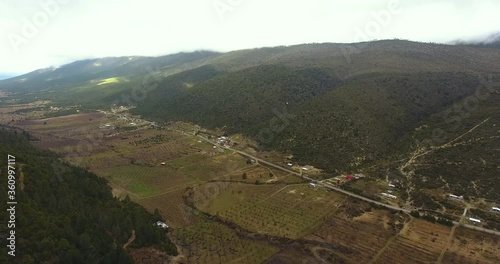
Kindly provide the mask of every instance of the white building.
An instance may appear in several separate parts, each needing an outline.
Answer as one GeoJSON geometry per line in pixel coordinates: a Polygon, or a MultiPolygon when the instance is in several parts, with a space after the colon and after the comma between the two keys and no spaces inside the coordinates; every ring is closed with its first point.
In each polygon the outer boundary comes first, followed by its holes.
{"type": "Polygon", "coordinates": [[[469,221],[476,223],[481,223],[481,220],[474,218],[469,218],[469,221]]]}
{"type": "Polygon", "coordinates": [[[309,185],[311,188],[315,188],[316,186],[316,184],[314,183],[309,183],[309,185]]]}
{"type": "Polygon", "coordinates": [[[458,196],[453,194],[449,194],[449,197],[455,199],[463,200],[463,196],[458,196]]]}
{"type": "Polygon", "coordinates": [[[169,226],[163,222],[161,221],[157,221],[155,224],[159,227],[163,229],[165,229],[169,228],[169,226]]]}
{"type": "Polygon", "coordinates": [[[498,212],[500,212],[500,208],[496,207],[492,207],[492,210],[498,212]]]}
{"type": "Polygon", "coordinates": [[[397,197],[393,195],[385,193],[381,193],[382,196],[387,197],[393,199],[397,199],[397,197]]]}

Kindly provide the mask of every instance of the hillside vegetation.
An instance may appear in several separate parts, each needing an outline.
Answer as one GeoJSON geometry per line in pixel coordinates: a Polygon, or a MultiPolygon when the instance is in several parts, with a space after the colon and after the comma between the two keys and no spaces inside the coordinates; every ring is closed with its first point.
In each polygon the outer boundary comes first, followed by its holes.
{"type": "MultiPolygon", "coordinates": [[[[172,255],[177,255],[176,247],[167,238],[164,230],[158,228],[152,224],[161,219],[159,215],[150,214],[142,207],[127,199],[120,201],[113,197],[110,188],[105,180],[83,169],[60,163],[54,153],[39,150],[30,145],[28,135],[17,131],[13,132],[5,128],[0,128],[0,153],[1,159],[0,168],[3,179],[7,172],[7,154],[16,156],[16,198],[17,204],[15,230],[17,239],[16,256],[13,258],[7,254],[7,247],[3,247],[0,256],[0,263],[132,263],[123,246],[135,231],[136,238],[129,247],[155,247],[172,255]]],[[[2,184],[0,188],[1,193],[7,194],[7,184],[2,184]]],[[[7,234],[7,225],[1,225],[0,230],[3,234],[7,234]]],[[[2,211],[6,211],[7,205],[3,194],[2,211]]]]}
{"type": "MultiPolygon", "coordinates": [[[[87,79],[86,83],[52,93],[55,88],[46,88],[45,96],[60,104],[82,104],[90,108],[103,108],[108,110],[112,103],[137,106],[132,112],[157,121],[188,121],[210,128],[219,128],[229,133],[242,133],[255,140],[261,149],[276,149],[293,155],[296,163],[313,165],[332,174],[364,171],[378,177],[399,179],[406,186],[413,186],[425,178],[425,187],[444,187],[451,191],[461,191],[497,200],[496,196],[488,187],[498,168],[493,165],[498,158],[498,148],[487,145],[497,143],[498,130],[495,123],[499,115],[494,99],[500,89],[496,78],[500,75],[500,53],[498,49],[460,45],[446,45],[393,40],[351,44],[309,44],[235,51],[221,54],[208,52],[189,53],[163,58],[165,63],[154,71],[153,78],[143,75],[151,58],[139,64],[131,62],[117,68],[113,73],[87,79]],[[120,101],[122,95],[130,95],[134,88],[147,84],[153,88],[140,100],[120,101]],[[461,137],[441,149],[434,139],[443,129],[450,139],[461,137]],[[486,119],[488,125],[468,131],[486,119]],[[118,81],[107,84],[97,85],[111,78],[118,81]],[[468,181],[475,172],[473,188],[468,181]],[[434,145],[424,143],[430,140],[434,145]]],[[[33,92],[33,87],[20,81],[24,78],[38,80],[30,74],[15,79],[0,82],[0,90],[13,91],[13,81],[23,89],[33,92]]],[[[79,62],[61,68],[53,72],[70,71],[79,62]]],[[[33,94],[19,92],[14,98],[32,98],[33,94]]]]}
{"type": "MultiPolygon", "coordinates": [[[[491,158],[498,157],[498,148],[483,152],[483,147],[453,148],[433,152],[427,158],[438,164],[411,169],[412,181],[405,172],[398,171],[402,165],[423,147],[419,142],[432,139],[434,129],[455,130],[448,136],[463,134],[476,124],[488,118],[498,118],[499,111],[489,104],[499,89],[496,80],[486,80],[489,75],[500,75],[500,51],[491,49],[418,43],[402,41],[381,41],[355,45],[317,44],[249,50],[224,54],[210,59],[211,65],[166,78],[134,112],[161,121],[186,120],[211,128],[220,128],[231,133],[244,133],[257,141],[262,148],[279,150],[292,154],[298,163],[314,165],[331,173],[346,173],[354,171],[366,171],[383,178],[390,175],[408,185],[446,187],[448,191],[473,193],[479,197],[498,199],[491,189],[476,191],[468,182],[472,173],[477,172],[475,177],[477,186],[492,186],[490,179],[498,170],[491,158]],[[453,111],[477,96],[478,91],[492,95],[473,110],[474,120],[468,120],[469,124],[455,127],[453,111]],[[445,161],[456,166],[440,166],[442,160],[433,155],[456,157],[455,161],[445,161]],[[215,76],[199,75],[209,69],[215,76]],[[436,178],[449,179],[449,183],[437,182],[436,178]],[[469,163],[470,156],[476,156],[477,162],[469,163]],[[197,79],[193,83],[187,79],[197,79]],[[465,170],[459,166],[469,166],[465,170]]],[[[491,141],[498,133],[494,126],[484,128],[491,141]]],[[[477,130],[469,134],[470,140],[482,140],[477,130]]]]}

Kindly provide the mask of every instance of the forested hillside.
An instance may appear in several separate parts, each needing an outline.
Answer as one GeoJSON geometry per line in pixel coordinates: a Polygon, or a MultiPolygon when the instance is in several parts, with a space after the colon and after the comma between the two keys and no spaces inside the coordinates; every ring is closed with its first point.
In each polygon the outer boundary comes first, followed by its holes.
{"type": "MultiPolygon", "coordinates": [[[[56,73],[63,72],[68,76],[94,76],[83,83],[74,83],[70,89],[47,86],[39,92],[40,98],[50,98],[54,104],[109,110],[112,103],[136,107],[131,112],[156,121],[189,121],[208,128],[219,128],[229,133],[242,133],[257,142],[260,148],[277,150],[292,154],[297,163],[314,165],[328,173],[346,173],[356,171],[368,171],[384,179],[390,171],[399,171],[400,163],[413,157],[414,153],[425,147],[417,143],[433,137],[433,130],[440,128],[458,137],[472,128],[475,122],[489,118],[491,123],[499,114],[491,100],[498,91],[498,77],[500,73],[500,52],[496,49],[463,45],[447,45],[395,40],[385,40],[364,43],[344,44],[324,43],[243,50],[224,53],[199,52],[161,57],[157,59],[104,59],[107,65],[95,66],[99,61],[84,61],[64,66],[51,73],[33,73],[20,78],[0,82],[0,90],[11,91],[14,80],[20,91],[31,91],[32,85],[43,78],[58,79],[56,73]],[[474,121],[458,126],[453,123],[458,118],[465,123],[464,108],[473,108],[474,121]],[[150,88],[141,100],[133,100],[134,89],[146,85],[150,88]],[[487,93],[492,95],[487,100],[477,99],[483,96],[485,84],[489,87],[487,93]],[[144,75],[149,62],[157,69],[144,75]],[[135,69],[138,75],[131,75],[135,69]]],[[[462,171],[479,171],[483,169],[477,161],[466,170],[437,165],[419,168],[410,172],[437,178],[467,178],[454,175],[462,171]]],[[[483,152],[480,148],[468,153],[470,149],[450,148],[445,156],[458,158],[447,162],[459,165],[468,163],[468,156],[489,153],[487,158],[480,157],[488,164],[499,151],[495,148],[483,152]]],[[[10,94],[12,101],[3,103],[14,104],[18,98],[33,100],[34,93],[10,94]]],[[[496,135],[495,127],[491,126],[486,130],[490,138],[496,135]]],[[[395,176],[405,179],[405,172],[396,172],[395,176]]],[[[496,169],[492,167],[485,173],[491,176],[496,169]]],[[[487,190],[490,198],[495,198],[491,190],[487,190]]],[[[472,132],[471,137],[478,140],[472,132]]],[[[431,154],[438,155],[440,150],[431,154]]],[[[484,182],[478,185],[487,186],[484,182]]]]}
{"type": "MultiPolygon", "coordinates": [[[[489,180],[498,169],[491,159],[497,157],[499,149],[491,148],[485,150],[474,143],[465,148],[466,143],[457,141],[454,147],[432,152],[421,159],[427,166],[410,166],[404,167],[419,177],[407,177],[406,172],[399,171],[400,164],[426,147],[419,143],[433,139],[436,128],[445,130],[449,140],[465,133],[483,120],[490,118],[485,132],[490,140],[498,139],[494,121],[499,115],[492,101],[500,89],[497,81],[500,71],[500,54],[497,50],[464,46],[437,45],[402,41],[382,41],[348,46],[337,44],[317,44],[248,50],[223,54],[209,60],[212,64],[166,78],[133,112],[160,121],[186,120],[211,128],[221,128],[230,133],[243,133],[257,141],[261,148],[278,150],[293,154],[295,161],[301,164],[311,164],[330,173],[346,173],[354,171],[366,171],[383,178],[390,174],[404,182],[410,178],[419,186],[445,187],[450,191],[463,193],[468,190],[491,199],[498,199],[489,180]],[[476,186],[468,185],[466,181],[474,178],[476,186]],[[485,94],[489,96],[485,100],[477,99],[485,94]],[[457,117],[463,123],[456,125],[457,117]],[[476,157],[474,163],[469,159],[476,157]]],[[[485,141],[474,130],[467,136],[473,141],[485,141]]]]}
{"type": "Polygon", "coordinates": [[[187,120],[211,128],[222,128],[231,133],[243,132],[259,141],[262,147],[271,147],[293,153],[299,161],[313,164],[331,171],[351,169],[362,163],[370,162],[380,157],[402,152],[398,145],[403,138],[432,114],[440,111],[454,102],[472,94],[479,81],[471,74],[447,72],[439,73],[426,72],[411,74],[401,74],[391,73],[362,75],[344,80],[337,79],[332,69],[322,68],[293,69],[288,67],[271,65],[252,68],[218,76],[203,82],[191,82],[191,88],[181,79],[193,75],[199,75],[201,69],[189,73],[181,78],[169,78],[140,105],[135,113],[159,120],[187,120]],[[278,125],[284,128],[270,140],[261,136],[260,131],[269,128],[272,119],[287,116],[287,120],[280,120],[278,125]]]}
{"type": "Polygon", "coordinates": [[[305,102],[315,97],[320,96],[336,88],[340,81],[326,70],[318,68],[295,69],[277,65],[270,65],[257,67],[230,73],[220,74],[213,78],[203,81],[207,76],[198,79],[193,82],[191,76],[199,76],[202,69],[208,71],[206,67],[191,71],[186,75],[169,78],[161,84],[161,88],[154,91],[145,101],[141,103],[136,113],[160,120],[178,120],[187,119],[205,126],[224,128],[230,132],[244,132],[250,134],[257,134],[260,128],[266,125],[265,122],[274,117],[277,112],[283,112],[283,108],[292,109],[305,102]]]}
{"type": "MultiPolygon", "coordinates": [[[[2,196],[2,211],[6,213],[7,183],[7,155],[15,155],[16,187],[16,214],[15,231],[17,242],[14,257],[7,255],[7,248],[3,245],[0,256],[0,263],[132,263],[123,247],[135,230],[136,238],[129,247],[135,248],[148,247],[155,247],[173,255],[177,254],[176,248],[165,235],[165,231],[153,225],[154,222],[160,220],[160,216],[148,213],[145,209],[127,199],[120,201],[113,197],[110,188],[105,180],[83,169],[60,163],[54,154],[30,146],[28,134],[18,131],[13,132],[6,128],[0,128],[0,140],[1,174],[5,184],[0,185],[2,196]]],[[[0,228],[2,235],[2,240],[6,242],[7,226],[3,224],[0,228]]],[[[6,223],[8,214],[2,214],[2,222],[6,223]]]]}

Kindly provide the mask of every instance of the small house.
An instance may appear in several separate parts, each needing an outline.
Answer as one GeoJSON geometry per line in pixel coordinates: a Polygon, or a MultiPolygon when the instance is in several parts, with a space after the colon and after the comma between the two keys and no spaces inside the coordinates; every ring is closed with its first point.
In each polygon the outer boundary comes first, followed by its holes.
{"type": "Polygon", "coordinates": [[[463,196],[458,196],[453,194],[449,194],[449,197],[454,199],[463,200],[463,196]]]}
{"type": "Polygon", "coordinates": [[[311,188],[315,188],[316,186],[316,184],[314,183],[309,183],[309,185],[311,188]]]}
{"type": "Polygon", "coordinates": [[[500,212],[500,208],[496,207],[492,207],[492,210],[498,212],[500,212]]]}
{"type": "Polygon", "coordinates": [[[155,224],[159,227],[163,229],[168,229],[169,227],[167,224],[161,221],[157,221],[155,224]]]}
{"type": "Polygon", "coordinates": [[[381,193],[382,196],[393,199],[397,199],[397,197],[393,195],[385,193],[381,193]]]}

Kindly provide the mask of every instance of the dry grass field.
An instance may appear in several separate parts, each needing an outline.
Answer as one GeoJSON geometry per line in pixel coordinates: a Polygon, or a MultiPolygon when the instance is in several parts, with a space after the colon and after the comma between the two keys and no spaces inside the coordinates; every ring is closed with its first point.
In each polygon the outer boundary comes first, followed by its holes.
{"type": "Polygon", "coordinates": [[[455,234],[443,258],[443,263],[454,263],[458,264],[475,263],[481,264],[492,263],[500,263],[500,237],[493,235],[459,227],[456,229],[455,234]]]}
{"type": "Polygon", "coordinates": [[[420,219],[413,219],[395,238],[394,240],[388,242],[387,247],[382,253],[378,259],[377,263],[429,263],[437,261],[442,250],[446,247],[449,234],[450,234],[450,228],[441,225],[437,225],[420,219]]]}
{"type": "Polygon", "coordinates": [[[396,222],[405,220],[398,216],[394,216],[392,213],[382,210],[375,210],[365,213],[359,212],[355,213],[355,217],[349,217],[349,213],[354,208],[344,208],[344,213],[334,216],[327,221],[312,234],[306,237],[307,239],[325,242],[332,244],[341,246],[345,248],[341,255],[348,263],[369,263],[373,258],[385,245],[389,239],[399,232],[396,222]]]}

